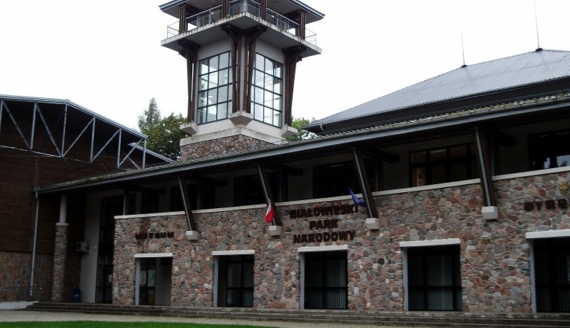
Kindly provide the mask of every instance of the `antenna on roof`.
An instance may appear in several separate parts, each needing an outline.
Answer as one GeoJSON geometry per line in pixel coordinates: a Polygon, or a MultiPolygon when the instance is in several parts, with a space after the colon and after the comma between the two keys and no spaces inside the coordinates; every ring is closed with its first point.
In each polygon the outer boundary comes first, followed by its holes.
{"type": "Polygon", "coordinates": [[[533,1],[534,5],[535,21],[536,34],[537,40],[537,47],[536,51],[541,51],[542,49],[540,46],[539,37],[539,33],[537,17],[536,2],[536,0],[533,1]]]}
{"type": "Polygon", "coordinates": [[[462,23],[460,26],[461,41],[462,53],[462,68],[467,66],[465,62],[465,58],[464,45],[463,38],[462,23]]]}

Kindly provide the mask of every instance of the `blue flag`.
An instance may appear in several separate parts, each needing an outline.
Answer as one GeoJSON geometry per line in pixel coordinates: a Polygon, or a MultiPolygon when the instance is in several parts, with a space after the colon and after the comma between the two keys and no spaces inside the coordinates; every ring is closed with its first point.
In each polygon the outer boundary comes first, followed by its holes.
{"type": "Polygon", "coordinates": [[[355,195],[353,191],[349,188],[349,191],[355,204],[355,205],[363,207],[367,207],[366,203],[364,202],[355,195]]]}

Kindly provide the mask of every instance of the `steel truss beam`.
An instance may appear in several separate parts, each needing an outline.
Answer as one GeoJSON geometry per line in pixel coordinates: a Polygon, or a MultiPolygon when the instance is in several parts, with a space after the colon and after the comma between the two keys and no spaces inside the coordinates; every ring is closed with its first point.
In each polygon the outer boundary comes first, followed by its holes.
{"type": "Polygon", "coordinates": [[[30,144],[24,135],[19,125],[16,121],[8,107],[6,103],[4,101],[4,107],[9,116],[11,120],[14,124],[20,136],[24,142],[27,148],[27,150],[32,150],[32,148],[30,144]]]}

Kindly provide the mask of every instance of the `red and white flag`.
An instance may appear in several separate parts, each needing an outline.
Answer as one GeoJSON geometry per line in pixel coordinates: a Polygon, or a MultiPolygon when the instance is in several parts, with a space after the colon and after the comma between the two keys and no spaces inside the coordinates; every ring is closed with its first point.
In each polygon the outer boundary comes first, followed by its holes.
{"type": "Polygon", "coordinates": [[[275,211],[271,203],[269,203],[265,216],[265,220],[267,223],[271,223],[273,220],[275,213],[275,211]]]}

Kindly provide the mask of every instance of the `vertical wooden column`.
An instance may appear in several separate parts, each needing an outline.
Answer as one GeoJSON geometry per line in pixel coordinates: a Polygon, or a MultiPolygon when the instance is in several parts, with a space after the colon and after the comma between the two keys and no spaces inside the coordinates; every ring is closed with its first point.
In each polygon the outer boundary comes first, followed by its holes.
{"type": "Polygon", "coordinates": [[[306,34],[306,12],[304,11],[300,11],[299,14],[298,25],[299,23],[299,31],[298,35],[301,39],[305,40],[306,34]]]}
{"type": "Polygon", "coordinates": [[[239,105],[240,101],[240,79],[241,69],[240,71],[241,63],[240,65],[241,57],[241,48],[242,30],[236,27],[229,24],[225,24],[221,26],[221,29],[225,31],[230,38],[231,47],[230,54],[232,82],[232,113],[238,112],[240,109],[239,105]]]}
{"type": "Polygon", "coordinates": [[[371,191],[361,152],[356,148],[352,148],[353,155],[354,159],[355,169],[357,174],[364,199],[367,207],[367,211],[369,218],[378,218],[378,214],[371,191]]]}
{"type": "Polygon", "coordinates": [[[258,26],[253,28],[245,31],[246,42],[247,50],[247,56],[248,62],[247,64],[244,84],[245,88],[244,89],[243,108],[246,113],[251,113],[251,90],[252,84],[253,70],[256,53],[256,43],[257,39],[260,35],[266,31],[266,27],[258,26]]]}
{"type": "Polygon", "coordinates": [[[187,9],[189,8],[185,5],[180,5],[179,8],[179,22],[178,33],[181,34],[185,32],[187,32],[187,28],[186,19],[188,13],[187,9]]]}
{"type": "Polygon", "coordinates": [[[485,206],[496,206],[496,200],[494,194],[490,165],[489,153],[487,149],[487,145],[483,133],[476,125],[474,128],[474,136],[477,152],[477,160],[480,178],[482,185],[485,206]]]}
{"type": "Polygon", "coordinates": [[[285,74],[284,102],[283,117],[284,121],[284,125],[292,126],[292,109],[293,95],[295,75],[296,67],[296,63],[301,60],[300,54],[306,50],[304,47],[298,46],[294,47],[283,49],[285,56],[285,74]]]}
{"type": "Polygon", "coordinates": [[[186,58],[187,70],[187,83],[188,99],[187,118],[187,122],[194,122],[196,118],[195,98],[197,81],[196,81],[198,73],[198,50],[200,47],[199,45],[190,41],[184,40],[179,43],[183,48],[184,50],[179,53],[186,58]]]}
{"type": "Polygon", "coordinates": [[[229,14],[229,9],[230,1],[228,0],[222,0],[222,6],[221,17],[223,18],[228,16],[229,14]]]}
{"type": "Polygon", "coordinates": [[[264,20],[267,20],[267,0],[258,0],[260,7],[260,18],[264,20]]]}

